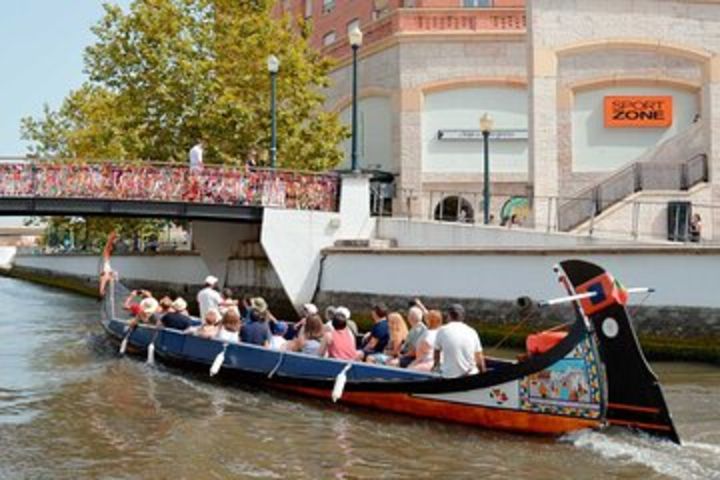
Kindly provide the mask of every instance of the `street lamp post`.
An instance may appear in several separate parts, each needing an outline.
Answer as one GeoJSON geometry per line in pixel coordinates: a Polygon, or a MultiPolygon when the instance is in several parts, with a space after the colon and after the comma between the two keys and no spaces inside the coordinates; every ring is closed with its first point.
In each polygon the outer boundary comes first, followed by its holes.
{"type": "Polygon", "coordinates": [[[363,38],[363,33],[357,26],[349,32],[349,41],[352,48],[353,56],[352,77],[352,127],[351,168],[353,172],[358,172],[358,83],[358,67],[357,63],[358,51],[362,44],[363,38]]]}
{"type": "Polygon", "coordinates": [[[271,79],[271,138],[270,159],[271,167],[276,168],[277,152],[277,126],[276,103],[277,74],[278,74],[280,66],[280,60],[274,55],[270,55],[267,60],[267,66],[271,79]]]}
{"type": "Polygon", "coordinates": [[[490,173],[489,150],[489,139],[494,123],[493,118],[487,113],[485,113],[480,120],[480,128],[483,136],[484,150],[484,175],[483,196],[484,206],[483,204],[484,224],[487,225],[490,223],[490,173]]]}

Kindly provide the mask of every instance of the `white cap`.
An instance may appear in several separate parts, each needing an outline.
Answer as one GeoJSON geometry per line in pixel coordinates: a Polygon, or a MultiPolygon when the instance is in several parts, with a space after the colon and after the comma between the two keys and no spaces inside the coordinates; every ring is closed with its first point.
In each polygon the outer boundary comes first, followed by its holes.
{"type": "Polygon", "coordinates": [[[338,315],[343,316],[348,321],[351,317],[351,313],[349,309],[341,306],[335,309],[335,314],[338,315]]]}
{"type": "Polygon", "coordinates": [[[205,284],[210,285],[214,285],[218,283],[218,278],[212,275],[210,275],[205,278],[205,284]]]}
{"type": "Polygon", "coordinates": [[[318,309],[315,305],[311,303],[303,304],[303,308],[307,315],[313,315],[318,313],[318,309]]]}

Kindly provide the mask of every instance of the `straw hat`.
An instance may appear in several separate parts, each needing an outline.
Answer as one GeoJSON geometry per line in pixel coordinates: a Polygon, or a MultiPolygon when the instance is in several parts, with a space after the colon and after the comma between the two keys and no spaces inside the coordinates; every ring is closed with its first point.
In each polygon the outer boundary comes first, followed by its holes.
{"type": "Polygon", "coordinates": [[[159,308],[159,304],[157,300],[151,297],[143,299],[140,303],[140,307],[141,311],[147,315],[151,315],[157,312],[158,308],[159,308]]]}
{"type": "Polygon", "coordinates": [[[305,311],[306,315],[313,315],[318,313],[318,307],[311,303],[307,303],[303,305],[303,310],[305,311]]]}
{"type": "Polygon", "coordinates": [[[172,304],[172,308],[177,311],[185,311],[187,308],[187,302],[181,297],[179,297],[174,300],[172,304]]]}
{"type": "Polygon", "coordinates": [[[259,313],[264,313],[268,310],[268,306],[266,301],[261,297],[256,297],[251,300],[251,307],[259,313]]]}
{"type": "Polygon", "coordinates": [[[335,309],[335,315],[341,316],[348,320],[351,318],[351,313],[349,309],[345,307],[339,307],[335,309]]]}
{"type": "Polygon", "coordinates": [[[218,279],[218,278],[212,275],[210,275],[205,278],[205,284],[213,286],[217,284],[219,280],[218,279]]]}

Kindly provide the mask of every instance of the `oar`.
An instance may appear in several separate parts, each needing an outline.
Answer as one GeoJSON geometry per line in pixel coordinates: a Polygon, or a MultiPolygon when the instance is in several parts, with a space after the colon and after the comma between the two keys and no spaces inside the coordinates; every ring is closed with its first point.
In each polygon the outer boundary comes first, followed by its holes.
{"type": "Polygon", "coordinates": [[[148,344],[147,356],[147,360],[146,360],[149,365],[153,365],[154,364],[155,342],[159,334],[161,329],[157,327],[156,326],[156,330],[149,345],[148,344]]]}
{"type": "Polygon", "coordinates": [[[332,392],[331,397],[334,403],[336,402],[342,397],[347,379],[347,372],[352,368],[352,364],[347,364],[341,371],[337,376],[335,382],[332,392]]]}
{"type": "Polygon", "coordinates": [[[120,355],[124,355],[126,352],[129,340],[130,337],[136,328],[137,324],[129,327],[127,332],[122,341],[120,345],[119,351],[120,355]]]}
{"type": "Polygon", "coordinates": [[[222,351],[218,354],[214,360],[210,369],[210,376],[212,377],[216,375],[220,370],[223,364],[225,359],[225,355],[228,345],[224,343],[222,351]]]}

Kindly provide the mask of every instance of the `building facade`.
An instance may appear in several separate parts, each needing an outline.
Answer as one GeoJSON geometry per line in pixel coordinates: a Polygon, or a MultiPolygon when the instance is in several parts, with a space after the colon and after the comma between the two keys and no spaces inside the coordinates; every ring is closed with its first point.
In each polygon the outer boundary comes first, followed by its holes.
{"type": "MultiPolygon", "coordinates": [[[[487,112],[495,120],[490,139],[491,211],[498,222],[509,199],[525,208],[527,226],[568,231],[599,230],[629,232],[637,238],[662,236],[668,228],[668,201],[690,202],[703,221],[703,237],[713,238],[714,225],[720,221],[720,179],[720,13],[720,0],[536,0],[438,0],[287,0],[278,5],[284,11],[313,21],[315,46],[338,61],[327,93],[327,107],[350,121],[352,66],[348,32],[357,25],[365,35],[359,54],[359,156],[362,169],[387,171],[396,175],[394,211],[444,219],[480,220],[483,207],[483,143],[478,120],[487,112]]],[[[675,223],[689,224],[688,210],[680,210],[675,223]]]]}

